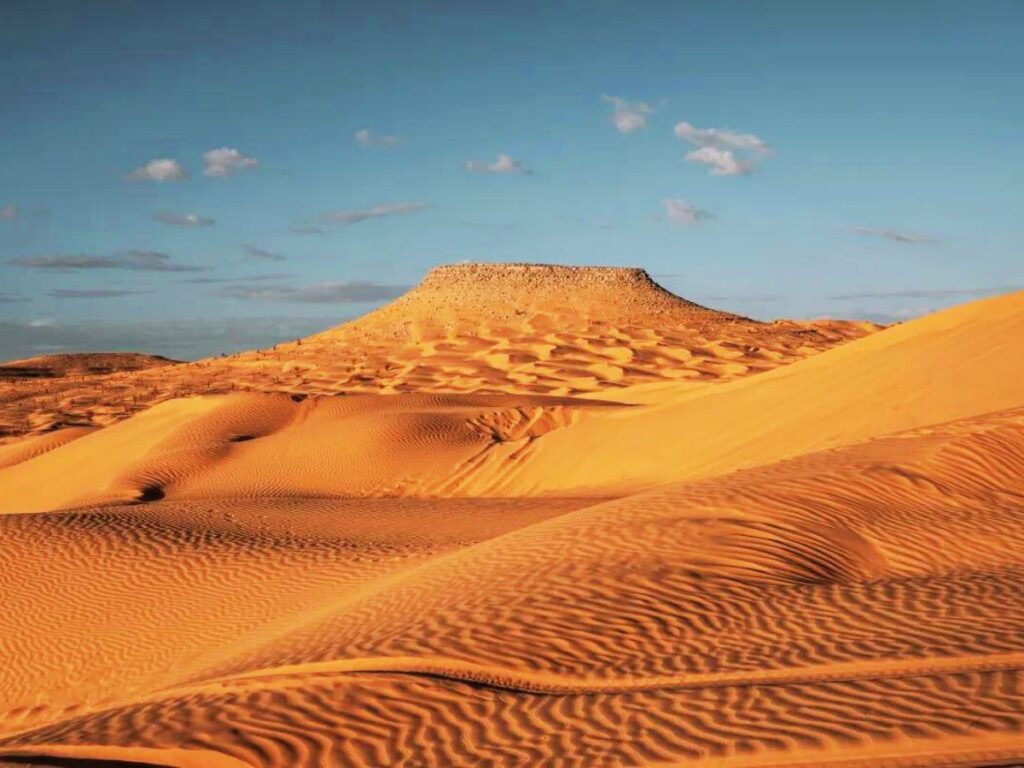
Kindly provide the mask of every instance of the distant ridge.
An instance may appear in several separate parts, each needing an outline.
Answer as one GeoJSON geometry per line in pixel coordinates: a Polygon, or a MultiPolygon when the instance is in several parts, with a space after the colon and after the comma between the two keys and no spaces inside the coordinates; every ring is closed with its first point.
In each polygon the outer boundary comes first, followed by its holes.
{"type": "Polygon", "coordinates": [[[161,356],[135,353],[115,352],[84,352],[82,353],[64,353],[40,356],[12,361],[0,364],[0,378],[52,378],[68,376],[87,376],[102,375],[125,371],[134,371],[177,364],[179,362],[161,356]]]}

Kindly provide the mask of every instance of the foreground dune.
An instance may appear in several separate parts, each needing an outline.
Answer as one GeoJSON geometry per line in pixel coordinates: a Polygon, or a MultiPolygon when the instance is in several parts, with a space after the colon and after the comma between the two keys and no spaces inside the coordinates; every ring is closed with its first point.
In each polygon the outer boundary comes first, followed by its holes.
{"type": "Polygon", "coordinates": [[[193,765],[386,764],[536,764],[563,758],[588,764],[699,763],[736,765],[891,759],[897,764],[973,764],[1021,757],[1024,606],[1021,514],[1024,495],[1024,409],[1017,409],[703,481],[585,506],[560,500],[503,502],[471,500],[188,503],[176,502],[2,518],[4,535],[20,554],[4,561],[4,583],[33,587],[5,597],[3,646],[9,658],[35,653],[38,664],[6,668],[0,683],[13,703],[0,753],[35,756],[123,757],[179,765],[193,765]],[[104,552],[102,574],[75,553],[104,552]],[[463,539],[473,529],[481,543],[463,539]]]}
{"type": "MultiPolygon", "coordinates": [[[[184,766],[403,765],[971,766],[1021,764],[1024,749],[1024,292],[967,305],[824,350],[789,356],[784,367],[725,381],[639,376],[627,386],[581,387],[551,395],[496,376],[491,393],[424,392],[327,396],[306,392],[204,394],[161,402],[115,424],[24,437],[0,448],[0,655],[0,763],[47,765],[127,764],[184,766]]],[[[407,326],[401,320],[431,306],[434,287],[300,346],[324,350],[338,343],[436,349],[435,338],[473,339],[465,317],[485,320],[484,334],[520,322],[486,269],[460,311],[407,326]]],[[[603,324],[619,329],[663,322],[703,324],[705,334],[754,333],[760,326],[645,289],[605,312],[564,322],[577,341],[603,324]]],[[[550,287],[537,290],[530,323],[571,314],[550,287]]],[[[640,277],[604,271],[585,288],[594,300],[640,277]]],[[[552,273],[526,270],[524,281],[548,279],[552,273]]],[[[549,360],[573,369],[572,353],[549,360]]]]}

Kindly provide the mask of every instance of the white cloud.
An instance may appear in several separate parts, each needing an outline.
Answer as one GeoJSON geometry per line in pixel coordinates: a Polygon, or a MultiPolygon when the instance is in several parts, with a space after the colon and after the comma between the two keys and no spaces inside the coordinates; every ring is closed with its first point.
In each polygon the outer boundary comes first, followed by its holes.
{"type": "Polygon", "coordinates": [[[0,209],[0,220],[10,221],[16,219],[19,215],[19,210],[17,206],[11,204],[0,209]]]}
{"type": "Polygon", "coordinates": [[[152,160],[136,169],[127,175],[127,180],[138,182],[145,182],[149,181],[156,182],[182,181],[189,176],[183,167],[177,160],[168,158],[160,158],[152,160]]]}
{"type": "Polygon", "coordinates": [[[751,170],[756,160],[771,153],[771,147],[757,135],[718,128],[698,128],[684,121],[677,124],[674,129],[675,136],[698,148],[685,155],[685,160],[707,166],[712,175],[734,175],[745,174],[751,170]]]}
{"type": "Polygon", "coordinates": [[[385,148],[394,146],[400,144],[403,140],[397,135],[377,134],[369,129],[365,128],[355,132],[354,136],[357,142],[362,145],[368,147],[380,147],[385,148]]]}
{"type": "Polygon", "coordinates": [[[211,226],[215,224],[215,220],[195,213],[188,213],[182,214],[169,211],[161,211],[153,214],[153,219],[162,223],[172,226],[187,228],[191,228],[211,226]]]}
{"type": "Polygon", "coordinates": [[[748,133],[739,133],[727,129],[709,128],[704,129],[698,128],[687,122],[683,121],[675,125],[674,132],[677,137],[697,146],[714,146],[719,148],[739,150],[750,150],[765,154],[771,151],[770,146],[756,135],[748,133]]]}
{"type": "Polygon", "coordinates": [[[519,161],[514,160],[509,156],[505,154],[499,154],[497,160],[491,163],[475,160],[468,160],[465,166],[466,170],[472,173],[520,173],[529,174],[532,172],[519,161]]]}
{"type": "Polygon", "coordinates": [[[711,216],[709,212],[694,205],[683,199],[666,198],[662,200],[662,205],[665,211],[665,215],[669,222],[679,225],[692,226],[697,224],[711,216]]]}
{"type": "Polygon", "coordinates": [[[602,99],[612,106],[614,110],[610,121],[620,133],[627,134],[645,128],[647,124],[648,117],[655,112],[656,107],[643,102],[632,103],[620,98],[602,94],[602,99]]]}
{"type": "Polygon", "coordinates": [[[753,165],[748,161],[737,157],[733,151],[720,149],[712,146],[705,146],[686,154],[684,159],[690,162],[694,162],[708,166],[711,175],[739,175],[747,173],[753,165]]]}
{"type": "Polygon", "coordinates": [[[208,267],[182,265],[173,262],[167,253],[134,249],[124,252],[107,256],[67,254],[53,254],[9,259],[7,263],[24,268],[65,272],[95,269],[113,269],[139,271],[166,272],[206,271],[208,267]]]}
{"type": "Polygon", "coordinates": [[[925,235],[903,232],[885,228],[855,227],[854,231],[860,234],[864,235],[877,237],[905,244],[934,244],[938,242],[937,238],[925,235]]]}
{"type": "Polygon", "coordinates": [[[238,149],[223,147],[218,149],[209,150],[203,154],[204,167],[203,174],[209,177],[224,178],[245,170],[258,166],[259,161],[253,158],[245,156],[238,149]]]}

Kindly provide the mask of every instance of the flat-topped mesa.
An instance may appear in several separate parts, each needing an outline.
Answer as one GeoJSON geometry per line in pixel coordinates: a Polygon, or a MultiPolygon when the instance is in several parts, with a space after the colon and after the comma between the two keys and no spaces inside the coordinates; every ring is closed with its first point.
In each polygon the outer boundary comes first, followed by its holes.
{"type": "Polygon", "coordinates": [[[573,266],[515,263],[465,263],[440,266],[431,270],[419,285],[389,304],[359,319],[326,333],[403,335],[432,330],[439,331],[479,322],[514,323],[543,323],[558,320],[552,329],[600,323],[649,327],[743,321],[741,317],[710,309],[672,294],[657,283],[642,268],[573,266]]]}

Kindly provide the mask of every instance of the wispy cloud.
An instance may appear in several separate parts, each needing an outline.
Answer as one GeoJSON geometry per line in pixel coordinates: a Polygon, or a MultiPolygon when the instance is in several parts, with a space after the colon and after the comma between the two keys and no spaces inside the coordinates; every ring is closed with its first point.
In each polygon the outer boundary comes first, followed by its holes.
{"type": "Polygon", "coordinates": [[[10,204],[0,208],[0,220],[9,221],[16,219],[19,215],[19,209],[16,205],[10,204]]]}
{"type": "Polygon", "coordinates": [[[712,217],[710,213],[683,199],[664,198],[662,202],[666,217],[669,222],[677,225],[692,226],[712,217]]]}
{"type": "Polygon", "coordinates": [[[248,256],[254,259],[273,261],[284,261],[287,259],[283,254],[275,252],[249,244],[244,244],[242,247],[248,256]]]}
{"type": "Polygon", "coordinates": [[[220,284],[245,283],[287,280],[295,276],[291,273],[267,273],[263,274],[247,275],[235,277],[194,277],[181,280],[180,282],[192,284],[220,284]]]}
{"type": "Polygon", "coordinates": [[[174,263],[168,254],[153,251],[136,250],[106,256],[65,254],[45,255],[8,259],[9,264],[26,268],[67,272],[74,271],[98,269],[115,269],[135,271],[166,272],[179,272],[206,271],[208,267],[191,266],[174,263]]]}
{"type": "Polygon", "coordinates": [[[179,213],[168,211],[160,211],[152,215],[153,219],[162,223],[172,226],[184,228],[195,228],[212,226],[216,223],[214,219],[194,213],[179,213]]]}
{"type": "Polygon", "coordinates": [[[175,182],[185,180],[188,176],[187,172],[177,160],[168,158],[160,158],[152,160],[129,173],[126,177],[129,181],[138,182],[175,182]]]}
{"type": "Polygon", "coordinates": [[[48,297],[59,299],[89,299],[112,298],[147,293],[146,291],[109,289],[53,289],[47,292],[48,297]]]}
{"type": "Polygon", "coordinates": [[[475,173],[487,173],[504,174],[515,173],[530,174],[533,172],[524,166],[522,162],[516,160],[505,154],[499,154],[498,158],[492,163],[476,160],[470,160],[466,162],[465,167],[468,172],[475,173]]]}
{"type": "Polygon", "coordinates": [[[207,151],[203,155],[204,168],[203,173],[207,177],[224,178],[246,170],[257,167],[260,162],[254,158],[247,157],[238,150],[233,148],[223,147],[207,151]]]}
{"type": "Polygon", "coordinates": [[[644,102],[629,102],[623,98],[606,95],[602,95],[602,99],[613,107],[613,112],[610,121],[620,133],[628,134],[647,127],[648,118],[655,112],[658,107],[644,102]]]}
{"type": "Polygon", "coordinates": [[[397,286],[365,281],[348,281],[346,282],[326,282],[304,287],[298,287],[286,285],[266,286],[246,285],[229,285],[219,290],[218,295],[230,298],[250,300],[283,301],[289,302],[335,304],[376,302],[395,298],[408,290],[408,286],[397,286]]]}
{"type": "Polygon", "coordinates": [[[771,147],[759,137],[750,133],[741,133],[727,129],[715,128],[699,128],[683,120],[675,126],[674,132],[677,137],[698,148],[686,154],[684,160],[708,166],[711,175],[738,175],[748,173],[759,159],[771,153],[771,147]]]}
{"type": "Polygon", "coordinates": [[[917,245],[924,244],[935,244],[939,242],[937,238],[930,236],[899,231],[886,228],[854,227],[855,232],[862,235],[881,238],[900,243],[917,245]]]}
{"type": "Polygon", "coordinates": [[[363,209],[347,209],[328,212],[319,217],[314,221],[294,226],[290,229],[295,233],[308,234],[321,234],[340,226],[346,226],[373,219],[406,214],[422,210],[428,207],[426,203],[416,202],[396,202],[377,205],[363,209]]]}
{"type": "Polygon", "coordinates": [[[0,303],[23,303],[31,301],[32,299],[5,292],[0,292],[0,303]]]}
{"type": "Polygon", "coordinates": [[[355,132],[354,136],[356,141],[361,145],[367,147],[387,148],[396,146],[402,142],[402,138],[396,135],[380,134],[374,132],[367,128],[363,128],[355,132]]]}
{"type": "Polygon", "coordinates": [[[825,297],[832,300],[853,300],[899,298],[930,299],[945,298],[963,296],[977,296],[1010,292],[1024,290],[1024,285],[1005,285],[1003,286],[995,286],[972,288],[926,289],[910,289],[887,291],[871,291],[854,293],[839,294],[825,297]]]}

